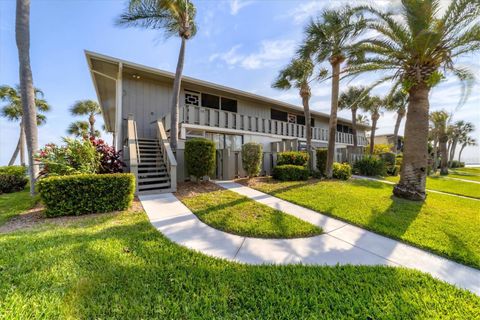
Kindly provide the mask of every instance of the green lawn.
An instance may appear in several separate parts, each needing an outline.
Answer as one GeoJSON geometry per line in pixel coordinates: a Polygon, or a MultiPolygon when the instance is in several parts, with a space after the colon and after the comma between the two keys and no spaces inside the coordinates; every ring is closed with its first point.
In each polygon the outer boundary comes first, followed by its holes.
{"type": "Polygon", "coordinates": [[[461,172],[475,174],[480,175],[480,167],[463,167],[465,168],[460,168],[450,169],[453,170],[461,172]]]}
{"type": "MultiPolygon", "coordinates": [[[[427,182],[426,187],[428,189],[450,193],[458,195],[466,196],[475,198],[480,199],[480,185],[475,183],[466,182],[455,180],[449,179],[439,176],[427,176],[427,182]]],[[[394,177],[386,177],[383,179],[394,182],[399,182],[399,176],[394,177]]]]}
{"type": "Polygon", "coordinates": [[[210,192],[197,194],[186,198],[182,198],[182,202],[188,207],[205,223],[215,228],[226,232],[249,237],[272,238],[290,238],[311,236],[321,234],[322,230],[318,227],[297,218],[274,209],[231,191],[227,190],[220,190],[210,192]]]}
{"type": "Polygon", "coordinates": [[[479,201],[432,193],[428,194],[426,202],[414,202],[397,198],[392,196],[392,186],[381,182],[365,180],[337,181],[325,181],[313,183],[305,182],[275,182],[268,180],[255,184],[254,188],[292,202],[341,219],[396,239],[404,241],[476,268],[480,268],[480,229],[477,224],[480,219],[479,201]]]}
{"type": "Polygon", "coordinates": [[[480,168],[460,168],[458,169],[449,169],[449,173],[448,177],[459,178],[459,179],[470,180],[480,182],[480,168]]]}
{"type": "Polygon", "coordinates": [[[33,207],[37,203],[37,198],[31,199],[28,186],[25,190],[19,192],[0,194],[0,226],[2,225],[12,218],[20,213],[33,207]]]}
{"type": "Polygon", "coordinates": [[[417,271],[390,267],[345,266],[325,267],[301,266],[249,266],[216,259],[188,250],[170,242],[151,226],[143,212],[127,212],[118,214],[106,214],[93,217],[86,216],[74,222],[49,223],[35,229],[0,235],[0,318],[7,319],[262,319],[438,319],[475,319],[480,309],[480,298],[471,293],[456,288],[417,271]]]}

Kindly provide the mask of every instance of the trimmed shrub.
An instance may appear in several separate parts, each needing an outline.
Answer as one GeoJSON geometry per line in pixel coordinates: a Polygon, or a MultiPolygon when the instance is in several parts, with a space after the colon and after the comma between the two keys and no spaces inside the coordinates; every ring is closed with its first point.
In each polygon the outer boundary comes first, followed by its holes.
{"type": "Polygon", "coordinates": [[[290,165],[305,166],[309,160],[309,156],[307,152],[297,151],[289,151],[287,152],[282,152],[278,153],[277,158],[277,165],[290,165]]]}
{"type": "Polygon", "coordinates": [[[216,160],[216,151],[214,142],[210,140],[203,138],[192,138],[194,139],[187,140],[185,144],[185,160],[188,174],[194,176],[198,180],[205,176],[212,174],[215,168],[216,160]]]}
{"type": "Polygon", "coordinates": [[[290,181],[307,180],[309,176],[309,170],[303,166],[293,165],[280,165],[274,167],[272,175],[274,179],[282,181],[290,181]]]}
{"type": "Polygon", "coordinates": [[[326,169],[327,157],[328,149],[324,148],[320,149],[317,149],[316,152],[316,165],[319,172],[323,175],[325,174],[326,169]]]}
{"type": "Polygon", "coordinates": [[[333,163],[333,178],[343,180],[347,180],[351,177],[352,173],[352,169],[350,165],[347,163],[335,163],[337,162],[333,163]]]}
{"type": "Polygon", "coordinates": [[[63,176],[54,176],[42,179],[37,182],[37,186],[40,197],[46,208],[45,212],[46,216],[51,217],[69,215],[78,215],[90,213],[95,213],[108,212],[127,209],[130,205],[133,199],[135,188],[135,178],[132,174],[126,173],[120,173],[116,174],[86,174],[63,176]]]}
{"type": "Polygon", "coordinates": [[[24,189],[28,181],[26,174],[26,168],[22,166],[4,166],[0,168],[0,194],[4,193],[8,193],[20,191],[24,189]]]}
{"type": "Polygon", "coordinates": [[[386,169],[384,161],[379,158],[375,156],[365,156],[363,159],[356,161],[353,168],[355,173],[362,175],[369,176],[384,176],[386,173],[386,169]]]}
{"type": "Polygon", "coordinates": [[[242,165],[243,169],[248,173],[248,177],[252,177],[256,176],[260,173],[263,155],[263,149],[262,145],[254,142],[250,142],[242,145],[242,165]]]}

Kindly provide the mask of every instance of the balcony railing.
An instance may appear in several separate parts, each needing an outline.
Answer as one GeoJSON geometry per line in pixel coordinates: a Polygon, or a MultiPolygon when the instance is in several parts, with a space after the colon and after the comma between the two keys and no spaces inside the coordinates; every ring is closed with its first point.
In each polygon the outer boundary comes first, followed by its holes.
{"type": "MultiPolygon", "coordinates": [[[[236,113],[227,111],[195,106],[186,106],[179,109],[179,122],[182,123],[198,125],[221,128],[254,132],[306,139],[306,126],[304,125],[246,115],[236,113]]],[[[317,127],[312,127],[312,139],[325,142],[328,141],[328,129],[317,127]]],[[[353,145],[353,134],[336,132],[336,142],[340,143],[353,145]]],[[[362,146],[367,144],[364,136],[357,135],[358,139],[358,145],[362,146]]],[[[165,126],[168,130],[170,126],[170,114],[165,118],[165,126]]]]}

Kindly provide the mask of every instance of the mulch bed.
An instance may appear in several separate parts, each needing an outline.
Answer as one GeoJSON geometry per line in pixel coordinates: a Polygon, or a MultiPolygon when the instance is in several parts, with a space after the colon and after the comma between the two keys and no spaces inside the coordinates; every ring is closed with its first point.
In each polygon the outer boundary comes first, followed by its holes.
{"type": "Polygon", "coordinates": [[[208,181],[201,182],[183,182],[178,184],[177,188],[177,192],[175,192],[175,196],[181,200],[181,199],[193,197],[199,194],[212,192],[220,190],[223,190],[223,188],[216,184],[212,182],[208,181]]]}

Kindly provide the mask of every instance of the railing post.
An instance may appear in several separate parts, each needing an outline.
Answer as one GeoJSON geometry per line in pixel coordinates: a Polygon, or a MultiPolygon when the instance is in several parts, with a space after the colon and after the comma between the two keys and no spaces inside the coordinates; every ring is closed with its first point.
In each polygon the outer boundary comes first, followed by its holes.
{"type": "Polygon", "coordinates": [[[127,127],[128,141],[129,165],[130,171],[135,177],[135,193],[138,193],[138,161],[137,140],[136,131],[134,118],[133,114],[128,114],[127,127]]]}

